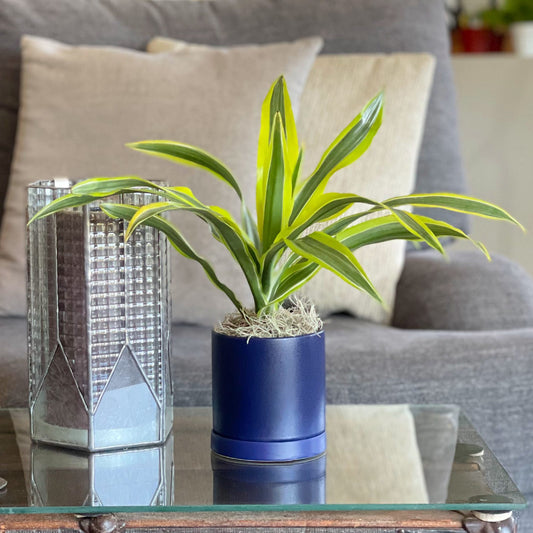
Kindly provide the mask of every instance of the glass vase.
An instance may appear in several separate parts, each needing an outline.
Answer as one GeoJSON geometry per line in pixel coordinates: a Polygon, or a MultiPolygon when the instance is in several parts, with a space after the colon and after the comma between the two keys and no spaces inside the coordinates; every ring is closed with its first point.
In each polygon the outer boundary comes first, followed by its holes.
{"type": "MultiPolygon", "coordinates": [[[[170,315],[168,245],[166,238],[155,229],[141,226],[124,242],[127,221],[109,218],[94,202],[82,207],[68,209],[34,222],[27,228],[29,399],[32,438],[36,441],[93,451],[157,444],[165,441],[172,424],[172,382],[170,374],[170,315]]],[[[33,183],[28,189],[28,218],[51,201],[70,192],[71,182],[65,178],[33,183]]],[[[105,199],[112,202],[143,205],[157,198],[146,193],[131,193],[105,199]]]]}

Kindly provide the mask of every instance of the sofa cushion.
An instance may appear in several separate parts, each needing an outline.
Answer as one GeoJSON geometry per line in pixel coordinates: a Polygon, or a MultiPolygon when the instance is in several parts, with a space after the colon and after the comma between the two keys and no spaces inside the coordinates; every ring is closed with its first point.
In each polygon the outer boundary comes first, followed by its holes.
{"type": "Polygon", "coordinates": [[[452,249],[448,259],[431,250],[414,252],[407,255],[404,270],[398,284],[396,306],[394,312],[393,325],[400,328],[450,330],[497,330],[533,327],[533,279],[517,264],[501,256],[495,255],[490,263],[479,251],[456,251],[452,249]]]}
{"type": "MultiPolygon", "coordinates": [[[[22,40],[24,63],[19,127],[6,208],[7,215],[0,236],[0,314],[12,315],[25,313],[24,242],[26,185],[38,178],[67,176],[76,180],[93,176],[134,175],[165,181],[173,186],[188,186],[204,204],[225,207],[240,219],[240,201],[231,187],[203,171],[139,153],[125,147],[124,143],[148,139],[171,139],[202,147],[226,163],[240,182],[249,206],[254,206],[255,181],[242,178],[256,175],[256,154],[262,102],[272,83],[283,73],[297,109],[304,84],[321,44],[321,38],[302,39],[294,42],[221,48],[184,44],[174,52],[156,55],[116,47],[70,46],[49,39],[26,37],[22,40]]],[[[226,295],[213,287],[198,264],[173,251],[171,255],[174,321],[213,324],[234,308],[226,295]]],[[[190,213],[172,213],[171,217],[197,252],[211,262],[217,274],[249,305],[251,299],[245,278],[227,249],[212,237],[207,225],[190,213]]]]}
{"type": "MultiPolygon", "coordinates": [[[[462,193],[464,185],[457,138],[453,83],[448,53],[449,48],[443,0],[229,0],[103,0],[56,0],[49,2],[38,0],[0,0],[0,205],[6,188],[16,126],[20,65],[19,41],[23,34],[41,35],[72,44],[104,44],[143,49],[153,35],[162,35],[192,42],[221,45],[257,42],[285,41],[313,35],[322,35],[325,40],[324,53],[429,52],[437,57],[437,67],[418,167],[417,190],[427,192],[445,190],[462,193]]],[[[467,218],[459,213],[450,212],[445,214],[446,220],[464,228],[467,218]]]]}

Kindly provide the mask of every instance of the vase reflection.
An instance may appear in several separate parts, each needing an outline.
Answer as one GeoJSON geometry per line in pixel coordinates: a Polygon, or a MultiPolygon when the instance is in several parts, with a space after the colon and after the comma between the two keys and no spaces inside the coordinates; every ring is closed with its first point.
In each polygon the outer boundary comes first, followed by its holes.
{"type": "Polygon", "coordinates": [[[308,504],[325,503],[326,475],[326,454],[313,459],[288,463],[257,463],[231,460],[212,453],[213,487],[213,503],[222,505],[259,504],[265,505],[308,504]]]}
{"type": "Polygon", "coordinates": [[[31,504],[35,506],[136,506],[173,505],[173,437],[171,436],[164,445],[99,453],[86,453],[45,445],[33,444],[31,450],[31,504]]]}

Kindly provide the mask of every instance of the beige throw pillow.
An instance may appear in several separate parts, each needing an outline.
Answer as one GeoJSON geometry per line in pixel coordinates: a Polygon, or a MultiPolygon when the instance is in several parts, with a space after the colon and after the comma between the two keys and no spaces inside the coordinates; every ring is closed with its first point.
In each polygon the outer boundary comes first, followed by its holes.
{"type": "MultiPolygon", "coordinates": [[[[323,42],[318,37],[287,43],[216,48],[181,43],[177,50],[157,55],[110,47],[68,46],[48,39],[24,37],[22,43],[23,64],[20,112],[15,153],[0,240],[0,316],[25,314],[25,221],[26,187],[30,182],[59,175],[79,179],[95,176],[134,174],[153,179],[162,179],[174,185],[189,185],[202,201],[228,208],[238,216],[239,204],[231,188],[204,172],[138,153],[124,147],[124,143],[148,139],[178,140],[203,147],[227,163],[243,186],[243,192],[252,206],[261,104],[271,84],[280,74],[284,74],[297,107],[308,73],[323,42]]],[[[172,253],[173,318],[177,321],[212,324],[233,308],[231,302],[208,281],[198,264],[172,253]]],[[[231,286],[245,302],[251,300],[245,281],[224,247],[212,238],[207,227],[189,215],[177,219],[184,234],[199,252],[211,261],[220,278],[231,286]]]]}
{"type": "MultiPolygon", "coordinates": [[[[361,159],[334,175],[328,187],[331,192],[351,192],[377,200],[384,200],[393,196],[411,193],[414,189],[419,152],[436,59],[427,54],[394,54],[390,55],[348,54],[344,55],[323,55],[317,58],[306,85],[300,106],[299,139],[304,145],[303,176],[308,176],[317,164],[322,154],[337,135],[362,109],[366,103],[382,89],[385,93],[385,107],[383,124],[371,147],[361,159]]],[[[356,255],[386,303],[386,309],[364,293],[358,291],[324,269],[300,292],[315,301],[323,316],[336,312],[348,312],[359,317],[389,324],[394,304],[396,286],[404,261],[405,243],[400,240],[379,244],[357,251],[356,255]]],[[[171,39],[158,37],[149,42],[148,51],[157,52],[180,49],[182,44],[171,39]]],[[[255,176],[251,173],[247,179],[254,180],[255,176]]]]}
{"type": "MultiPolygon", "coordinates": [[[[322,154],[336,136],[364,106],[366,102],[381,90],[385,92],[383,123],[370,148],[358,161],[335,174],[328,185],[327,191],[353,193],[376,200],[383,200],[398,195],[410,194],[414,189],[419,150],[424,128],[426,109],[432,84],[435,61],[432,56],[424,54],[395,54],[391,55],[325,55],[318,58],[310,74],[301,102],[299,124],[300,141],[304,143],[303,176],[309,175],[317,164],[322,154]]],[[[392,241],[373,245],[359,250],[355,254],[386,303],[386,309],[364,293],[352,288],[328,271],[322,270],[300,291],[315,302],[323,316],[335,312],[348,312],[361,318],[389,324],[393,308],[397,282],[403,268],[405,241],[392,241]]],[[[359,212],[361,206],[351,209],[359,212]]]]}

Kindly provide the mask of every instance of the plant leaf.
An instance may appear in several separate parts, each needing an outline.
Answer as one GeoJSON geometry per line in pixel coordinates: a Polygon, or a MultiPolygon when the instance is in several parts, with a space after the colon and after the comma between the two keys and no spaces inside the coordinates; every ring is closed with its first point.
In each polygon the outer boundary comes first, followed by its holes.
{"type": "Polygon", "coordinates": [[[303,158],[303,148],[300,148],[298,156],[292,172],[292,192],[294,196],[296,188],[298,182],[301,165],[303,158]]]}
{"type": "Polygon", "coordinates": [[[37,213],[28,224],[35,220],[48,216],[64,209],[75,207],[79,207],[104,198],[120,194],[137,193],[153,194],[155,196],[163,196],[169,198],[174,201],[188,201],[192,199],[196,200],[189,189],[184,187],[167,188],[135,176],[123,176],[121,177],[98,177],[85,180],[73,185],[72,192],[53,201],[48,204],[37,213]]]}
{"type": "Polygon", "coordinates": [[[174,202],[157,202],[149,204],[140,207],[131,218],[125,234],[125,240],[128,240],[131,235],[139,225],[144,224],[146,220],[170,210],[175,210],[182,206],[174,202]]]}
{"type": "Polygon", "coordinates": [[[284,78],[280,76],[271,87],[263,103],[261,115],[261,123],[258,146],[256,197],[257,224],[260,235],[263,235],[263,230],[268,179],[268,174],[272,159],[272,141],[275,128],[276,117],[279,113],[283,133],[285,177],[295,178],[295,172],[297,177],[297,168],[301,162],[297,134],[296,125],[288,92],[284,78]]]}
{"type": "Polygon", "coordinates": [[[507,212],[501,208],[488,202],[458,194],[448,193],[431,193],[427,194],[414,194],[392,198],[382,203],[390,207],[395,207],[409,204],[416,207],[422,207],[441,208],[465,213],[493,219],[506,220],[517,225],[523,230],[523,226],[513,217],[507,212]]]}
{"type": "Polygon", "coordinates": [[[257,257],[256,252],[235,225],[230,223],[227,219],[207,208],[182,207],[181,209],[192,212],[196,214],[205,221],[216,231],[222,242],[225,245],[239,265],[244,273],[251,290],[257,308],[261,308],[264,303],[264,297],[260,281],[258,267],[259,261],[257,257]]]}
{"type": "MultiPolygon", "coordinates": [[[[196,261],[201,265],[209,279],[216,287],[226,294],[236,308],[241,311],[244,307],[231,289],[221,282],[209,262],[195,252],[176,227],[160,216],[151,216],[143,221],[143,224],[154,228],[164,233],[173,247],[182,255],[187,258],[196,261]]],[[[106,203],[101,205],[102,210],[109,216],[116,218],[122,218],[126,220],[131,220],[140,209],[129,205],[106,203]]]]}
{"type": "Polygon", "coordinates": [[[337,137],[327,149],[317,167],[311,175],[304,183],[296,198],[290,222],[294,221],[303,208],[313,196],[321,194],[324,190],[330,177],[338,170],[352,163],[364,153],[370,145],[381,124],[383,111],[383,92],[379,94],[367,104],[364,109],[337,137]]]}
{"type": "MultiPolygon", "coordinates": [[[[381,205],[374,201],[357,195],[341,193],[325,193],[312,199],[305,207],[291,226],[289,226],[287,232],[290,238],[295,238],[313,224],[327,221],[339,216],[353,205],[359,203],[377,206],[381,209],[381,205]]],[[[357,220],[360,216],[365,216],[368,212],[355,215],[357,220]]]]}
{"type": "Polygon", "coordinates": [[[296,123],[294,117],[290,98],[285,80],[282,75],[276,83],[276,88],[273,93],[270,112],[270,117],[271,131],[277,113],[280,113],[284,135],[288,151],[288,156],[287,158],[289,171],[291,176],[299,155],[299,146],[296,123]]]}
{"type": "Polygon", "coordinates": [[[269,294],[274,280],[274,272],[284,251],[286,250],[286,246],[283,241],[279,241],[271,246],[261,257],[260,264],[261,278],[263,287],[265,294],[269,294]]]}
{"type": "Polygon", "coordinates": [[[445,256],[444,248],[436,236],[420,216],[398,209],[390,208],[391,213],[395,216],[402,225],[417,237],[425,242],[431,247],[435,249],[445,256]]]}
{"type": "MultiPolygon", "coordinates": [[[[153,209],[149,216],[171,210],[182,210],[188,207],[196,208],[203,212],[210,212],[222,220],[234,230],[242,239],[245,243],[250,256],[253,260],[257,270],[259,270],[259,259],[257,250],[254,245],[254,243],[233,217],[229,211],[217,206],[208,207],[198,200],[193,193],[188,187],[161,188],[160,195],[170,199],[170,202],[156,202],[142,207],[130,225],[127,232],[127,238],[139,223],[137,217],[145,218],[148,211],[153,209]]],[[[223,242],[215,226],[198,213],[194,213],[208,223],[216,239],[223,242]]]]}
{"type": "MultiPolygon", "coordinates": [[[[414,240],[418,239],[414,234],[398,221],[394,215],[387,215],[382,217],[369,220],[347,228],[338,233],[338,240],[352,251],[365,246],[393,240],[414,240]]],[[[310,260],[293,253],[286,262],[273,288],[272,303],[276,303],[285,299],[300,288],[318,272],[320,266],[310,260]]],[[[470,240],[490,261],[490,255],[483,244],[472,239],[461,230],[447,223],[427,217],[420,216],[422,220],[437,237],[450,236],[470,240]]]]}
{"type": "Polygon", "coordinates": [[[121,194],[138,193],[150,194],[159,197],[163,197],[173,201],[183,202],[195,205],[203,205],[194,196],[190,188],[181,186],[175,187],[169,187],[154,183],[144,179],[133,176],[126,176],[124,177],[100,177],[87,179],[74,185],[72,189],[74,193],[78,194],[82,193],[89,194],[96,199],[101,199],[107,197],[121,194]]]}
{"type": "MultiPolygon", "coordinates": [[[[418,238],[414,234],[398,221],[394,215],[387,215],[382,217],[369,220],[350,227],[340,232],[337,236],[338,240],[347,246],[350,250],[354,251],[364,246],[370,245],[392,240],[413,240],[418,238]]],[[[461,230],[445,222],[422,216],[419,215],[420,220],[425,223],[430,230],[438,237],[449,236],[468,240],[481,250],[490,261],[490,256],[484,246],[480,243],[472,239],[465,233],[461,230]]]]}
{"type": "Polygon", "coordinates": [[[334,238],[322,232],[315,232],[307,236],[294,240],[286,239],[285,242],[290,249],[297,254],[329,270],[354,287],[367,293],[380,302],[383,303],[382,299],[359,263],[348,248],[334,238]]]}
{"type": "Polygon", "coordinates": [[[95,177],[82,181],[72,186],[72,192],[81,195],[90,195],[95,198],[105,197],[125,192],[136,192],[129,190],[138,187],[146,189],[153,189],[153,194],[157,194],[164,187],[141,178],[134,176],[121,176],[119,177],[95,177]]]}
{"type": "Polygon", "coordinates": [[[305,260],[300,263],[294,264],[290,267],[284,270],[278,279],[269,303],[269,305],[281,302],[298,290],[312,278],[317,274],[321,267],[317,264],[309,260],[305,260]]]}
{"type": "Polygon", "coordinates": [[[268,249],[275,240],[283,228],[287,223],[291,205],[292,193],[292,184],[286,171],[287,170],[286,151],[281,115],[277,113],[275,119],[270,146],[269,161],[265,184],[266,189],[265,193],[264,216],[262,235],[262,243],[264,249],[268,249]]]}
{"type": "Polygon", "coordinates": [[[335,236],[341,231],[348,227],[355,222],[360,219],[368,215],[381,211],[386,208],[380,204],[379,206],[365,211],[346,216],[337,220],[322,230],[326,233],[331,236],[335,236]]]}
{"type": "Polygon", "coordinates": [[[187,144],[170,141],[158,140],[152,141],[144,141],[126,144],[127,146],[135,150],[159,157],[178,163],[203,169],[209,172],[216,177],[227,184],[234,190],[241,201],[241,214],[244,228],[250,238],[258,247],[259,241],[257,226],[249,210],[246,205],[244,197],[237,181],[227,166],[215,157],[204,150],[187,144]]]}
{"type": "Polygon", "coordinates": [[[203,169],[209,172],[233,188],[242,201],[243,196],[241,190],[236,180],[229,169],[222,162],[212,155],[201,149],[187,144],[164,140],[148,140],[132,143],[128,143],[127,146],[137,151],[145,153],[178,163],[203,169]]]}
{"type": "Polygon", "coordinates": [[[268,149],[271,139],[276,114],[280,113],[285,137],[289,152],[289,160],[291,168],[294,167],[299,156],[299,148],[296,125],[292,109],[290,98],[284,77],[280,76],[272,85],[262,105],[261,118],[261,123],[258,146],[257,175],[258,180],[262,179],[265,171],[268,149]]]}
{"type": "MultiPolygon", "coordinates": [[[[197,206],[174,202],[172,209],[179,210],[193,213],[209,225],[219,241],[224,244],[230,253],[239,265],[244,274],[249,285],[257,308],[264,306],[264,297],[260,281],[259,270],[259,259],[256,251],[251,244],[247,236],[226,211],[220,208],[210,208],[206,206],[197,206]]],[[[165,208],[171,206],[165,206],[164,210],[169,210],[165,208]]],[[[106,207],[113,204],[106,204],[106,207]]]]}
{"type": "Polygon", "coordinates": [[[261,248],[261,243],[258,230],[257,224],[247,206],[243,200],[241,203],[241,216],[243,224],[244,229],[247,235],[250,239],[254,246],[258,252],[261,248]]]}
{"type": "Polygon", "coordinates": [[[69,193],[52,201],[41,209],[31,218],[27,224],[28,226],[36,220],[44,218],[65,209],[79,207],[89,204],[96,199],[92,196],[69,193]]]}

